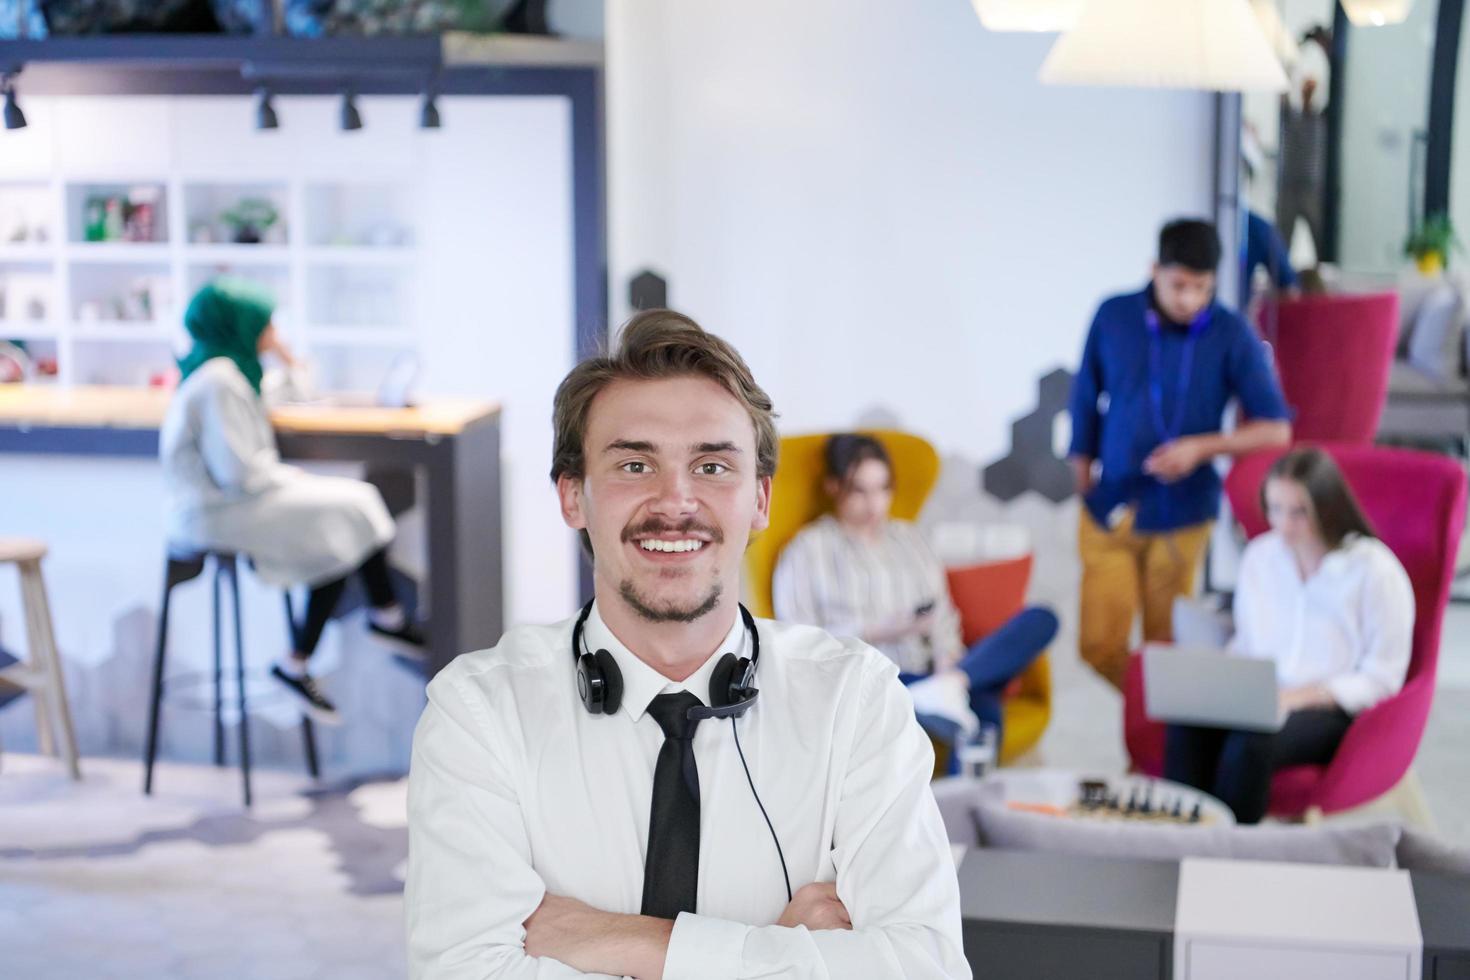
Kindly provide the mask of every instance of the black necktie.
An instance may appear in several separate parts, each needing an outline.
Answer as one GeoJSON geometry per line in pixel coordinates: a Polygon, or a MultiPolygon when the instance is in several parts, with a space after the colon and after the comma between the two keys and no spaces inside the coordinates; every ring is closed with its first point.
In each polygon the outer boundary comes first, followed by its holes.
{"type": "Polygon", "coordinates": [[[689,691],[656,696],[646,710],[657,721],[666,736],[656,763],[641,912],[646,915],[674,920],[681,911],[695,912],[700,838],[700,802],[699,781],[692,741],[698,721],[687,720],[687,711],[703,703],[689,691]]]}

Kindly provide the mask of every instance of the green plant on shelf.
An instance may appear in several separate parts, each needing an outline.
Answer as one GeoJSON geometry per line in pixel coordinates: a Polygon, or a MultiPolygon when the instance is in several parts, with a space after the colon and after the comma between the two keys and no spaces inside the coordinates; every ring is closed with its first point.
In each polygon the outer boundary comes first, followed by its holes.
{"type": "Polygon", "coordinates": [[[279,217],[279,213],[272,201],[262,198],[244,198],[233,208],[222,213],[221,220],[232,229],[232,239],[235,243],[246,244],[257,244],[261,242],[266,232],[275,224],[279,217]]]}
{"type": "Polygon", "coordinates": [[[1404,253],[1415,260],[1421,272],[1427,275],[1437,274],[1446,265],[1451,252],[1460,250],[1462,246],[1451,220],[1446,212],[1437,212],[1425,217],[1411,232],[1405,242],[1404,253]]]}

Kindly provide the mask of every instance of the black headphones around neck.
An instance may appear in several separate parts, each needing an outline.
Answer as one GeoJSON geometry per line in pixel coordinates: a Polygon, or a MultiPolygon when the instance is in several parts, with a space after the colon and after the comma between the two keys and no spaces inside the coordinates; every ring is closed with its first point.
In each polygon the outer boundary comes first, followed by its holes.
{"type": "MultiPolygon", "coordinates": [[[[739,718],[756,701],[759,691],[752,686],[759,661],[759,635],[751,613],[741,604],[738,609],[751,643],[750,658],[739,657],[734,653],[725,653],[716,664],[710,679],[709,706],[690,709],[690,720],[712,718],[739,718]]],[[[580,612],[572,631],[572,653],[576,664],[578,693],[587,711],[594,715],[616,713],[623,695],[623,680],[615,658],[605,648],[592,652],[583,642],[583,629],[594,604],[590,601],[580,612]]]]}

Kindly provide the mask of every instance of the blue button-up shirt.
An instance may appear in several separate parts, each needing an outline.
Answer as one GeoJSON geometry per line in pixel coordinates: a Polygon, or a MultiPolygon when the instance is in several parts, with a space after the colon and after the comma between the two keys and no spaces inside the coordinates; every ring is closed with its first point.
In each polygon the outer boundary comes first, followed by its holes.
{"type": "Polygon", "coordinates": [[[1253,420],[1286,420],[1289,413],[1264,343],[1239,316],[1214,302],[1208,323],[1191,343],[1188,329],[1160,317],[1162,328],[1154,340],[1145,317],[1153,295],[1151,289],[1107,299],[1098,309],[1088,335],[1071,396],[1072,436],[1070,454],[1098,459],[1102,466],[1097,484],[1084,500],[1094,518],[1105,527],[1117,506],[1136,506],[1135,527],[1141,531],[1170,531],[1213,519],[1219,507],[1220,478],[1209,461],[1175,483],[1165,484],[1143,472],[1143,462],[1155,448],[1176,437],[1220,432],[1227,403],[1238,398],[1245,416],[1253,420]],[[1185,388],[1182,383],[1186,350],[1193,356],[1185,388]]]}

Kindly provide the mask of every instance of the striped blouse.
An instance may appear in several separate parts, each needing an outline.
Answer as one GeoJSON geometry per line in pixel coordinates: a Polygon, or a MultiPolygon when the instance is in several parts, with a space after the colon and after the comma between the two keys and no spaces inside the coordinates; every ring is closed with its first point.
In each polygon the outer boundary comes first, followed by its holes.
{"type": "Polygon", "coordinates": [[[782,551],[773,579],[773,603],[776,619],[819,626],[836,635],[862,637],[868,628],[912,614],[922,604],[934,602],[934,621],[930,638],[916,636],[875,646],[907,673],[926,674],[935,666],[955,662],[963,651],[959,614],[950,600],[944,569],[918,527],[909,521],[889,520],[879,540],[870,542],[847,533],[833,515],[825,515],[801,530],[782,551]]]}

